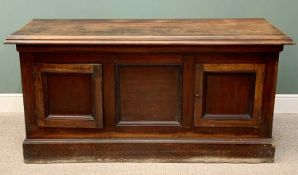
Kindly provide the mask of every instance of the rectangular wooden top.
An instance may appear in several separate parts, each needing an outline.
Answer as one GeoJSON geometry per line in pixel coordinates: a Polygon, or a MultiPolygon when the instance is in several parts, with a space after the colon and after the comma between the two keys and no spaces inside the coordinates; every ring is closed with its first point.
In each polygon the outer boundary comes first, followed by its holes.
{"type": "Polygon", "coordinates": [[[5,43],[14,44],[143,44],[200,45],[275,45],[294,44],[293,40],[279,30],[264,19],[190,19],[146,20],[112,20],[90,19],[34,19],[22,28],[6,38],[5,43]]]}

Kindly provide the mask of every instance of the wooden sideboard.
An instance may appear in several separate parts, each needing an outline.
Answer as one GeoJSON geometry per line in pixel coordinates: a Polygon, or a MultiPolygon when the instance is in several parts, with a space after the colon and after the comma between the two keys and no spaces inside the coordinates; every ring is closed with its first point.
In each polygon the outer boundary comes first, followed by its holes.
{"type": "Polygon", "coordinates": [[[285,44],[294,44],[292,40],[264,19],[207,19],[163,20],[37,20],[31,21],[21,29],[6,38],[6,43],[16,44],[20,57],[26,128],[26,138],[23,144],[25,162],[33,163],[56,162],[117,161],[183,162],[273,162],[275,149],[272,138],[272,124],[279,54],[285,44]]]}

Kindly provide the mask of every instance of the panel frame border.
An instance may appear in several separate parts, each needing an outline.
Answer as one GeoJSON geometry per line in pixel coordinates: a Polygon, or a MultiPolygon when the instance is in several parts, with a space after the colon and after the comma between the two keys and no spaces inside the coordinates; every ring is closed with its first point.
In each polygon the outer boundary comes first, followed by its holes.
{"type": "Polygon", "coordinates": [[[204,64],[195,64],[195,90],[194,95],[195,99],[194,106],[194,127],[260,127],[261,124],[263,87],[265,75],[265,64],[244,63],[234,64],[219,64],[208,63],[204,64]],[[205,82],[203,81],[205,72],[212,72],[216,73],[220,72],[231,73],[255,73],[255,82],[253,102],[252,111],[252,119],[248,116],[244,117],[240,117],[237,115],[239,119],[218,119],[210,117],[205,119],[203,112],[203,103],[204,97],[203,93],[205,82]]]}
{"type": "Polygon", "coordinates": [[[36,109],[35,114],[37,117],[37,127],[52,127],[75,128],[103,128],[103,108],[102,79],[102,64],[54,64],[34,63],[33,66],[34,86],[36,99],[35,103],[36,109]],[[92,115],[75,115],[48,115],[46,111],[47,107],[47,96],[45,93],[46,84],[45,75],[47,73],[66,73],[89,74],[92,76],[92,111],[92,115]]]}

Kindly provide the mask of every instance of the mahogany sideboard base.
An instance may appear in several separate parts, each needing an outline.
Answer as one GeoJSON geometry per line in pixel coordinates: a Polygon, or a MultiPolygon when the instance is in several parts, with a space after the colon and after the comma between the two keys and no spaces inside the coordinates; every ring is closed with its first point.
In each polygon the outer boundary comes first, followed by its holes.
{"type": "Polygon", "coordinates": [[[52,163],[75,162],[183,162],[187,163],[204,162],[251,163],[266,163],[273,162],[275,149],[272,139],[151,139],[145,138],[147,139],[32,139],[26,139],[23,144],[23,147],[25,163],[52,163]]]}
{"type": "Polygon", "coordinates": [[[172,162],[244,162],[250,163],[273,162],[275,148],[272,144],[272,126],[278,56],[283,47],[279,46],[140,46],[71,46],[18,45],[17,48],[20,53],[26,120],[27,137],[24,143],[24,159],[26,163],[81,162],[99,161],[172,162]]]}
{"type": "Polygon", "coordinates": [[[26,138],[23,145],[25,163],[82,162],[102,161],[133,162],[241,162],[252,163],[273,162],[275,148],[272,142],[272,127],[279,55],[285,44],[294,44],[293,40],[281,32],[264,19],[199,19],[195,20],[33,20],[24,27],[7,38],[5,43],[16,44],[20,57],[20,62],[26,126],[26,138]]]}

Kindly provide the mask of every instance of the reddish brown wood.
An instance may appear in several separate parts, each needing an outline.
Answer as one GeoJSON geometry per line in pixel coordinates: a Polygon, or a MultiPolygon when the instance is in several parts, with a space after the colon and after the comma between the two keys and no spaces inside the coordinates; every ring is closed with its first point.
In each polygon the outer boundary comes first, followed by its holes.
{"type": "MultiPolygon", "coordinates": [[[[116,104],[115,85],[115,78],[114,80],[115,74],[115,65],[112,63],[105,63],[103,67],[103,94],[104,118],[104,125],[103,129],[111,130],[112,129],[115,127],[116,119],[116,104]]],[[[93,132],[96,133],[98,132],[93,132]]]]}
{"type": "Polygon", "coordinates": [[[185,139],[168,139],[164,140],[156,139],[110,139],[94,140],[90,139],[80,140],[75,139],[71,140],[54,139],[48,140],[29,140],[24,141],[23,147],[24,151],[24,156],[26,163],[42,163],[65,162],[92,162],[96,161],[109,162],[113,161],[122,162],[182,162],[186,163],[195,162],[231,162],[235,163],[244,162],[252,163],[273,162],[273,159],[275,150],[271,139],[258,139],[232,140],[228,139],[224,140],[218,139],[199,139],[195,140],[185,139]],[[45,147],[48,151],[44,151],[45,147]]]}
{"type": "Polygon", "coordinates": [[[255,81],[254,78],[254,74],[246,73],[248,74],[242,73],[236,73],[238,74],[230,73],[223,73],[219,74],[215,73],[213,74],[211,73],[205,77],[205,81],[206,85],[205,90],[205,98],[206,102],[204,110],[207,115],[224,115],[223,118],[224,120],[225,115],[238,115],[247,114],[250,118],[251,113],[251,109],[253,102],[253,97],[251,94],[255,92],[253,86],[255,81]],[[225,99],[223,103],[219,103],[220,99],[225,99]]]}
{"type": "Polygon", "coordinates": [[[24,142],[24,157],[26,162],[35,162],[117,161],[121,160],[130,161],[152,160],[163,162],[198,162],[207,160],[226,162],[273,162],[274,148],[272,141],[272,127],[275,89],[279,54],[283,49],[283,44],[293,44],[292,40],[263,19],[216,19],[212,20],[34,20],[22,29],[7,38],[6,43],[16,43],[20,55],[26,126],[26,138],[24,142]]]}
{"type": "Polygon", "coordinates": [[[45,92],[43,93],[48,93],[48,97],[47,101],[49,102],[48,107],[48,114],[60,115],[71,114],[79,114],[84,115],[92,114],[92,81],[90,75],[78,74],[80,75],[65,73],[58,74],[52,73],[48,73],[45,78],[47,83],[44,87],[45,92]],[[73,87],[71,88],[64,88],[66,87],[73,87]],[[74,100],[78,98],[80,100],[74,100]],[[70,104],[67,106],[64,104],[70,104]]]}
{"type": "MultiPolygon", "coordinates": [[[[100,52],[100,55],[115,53],[142,53],[146,52],[155,53],[186,54],[186,53],[190,54],[195,53],[213,54],[216,55],[223,52],[228,53],[232,53],[236,58],[235,53],[254,53],[275,52],[279,52],[283,50],[283,45],[236,45],[232,47],[229,45],[178,45],[158,45],[160,44],[152,45],[138,45],[137,47],[134,45],[123,45],[119,44],[111,45],[55,45],[45,44],[41,45],[33,44],[17,44],[17,51],[22,52],[33,52],[37,55],[45,53],[50,54],[55,54],[55,52],[64,52],[62,53],[58,53],[64,55],[74,50],[84,52],[89,52],[92,57],[92,52],[96,52],[94,56],[99,57],[98,52],[100,52]]],[[[246,56],[246,54],[242,54],[242,58],[246,56]]],[[[52,59],[56,59],[53,56],[52,59]]]]}
{"type": "Polygon", "coordinates": [[[133,125],[180,125],[181,117],[181,96],[182,92],[181,73],[181,66],[177,65],[133,65],[129,64],[121,65],[117,64],[117,71],[116,81],[117,85],[117,118],[118,126],[133,125]]]}
{"type": "Polygon", "coordinates": [[[195,122],[195,126],[201,127],[202,126],[212,127],[217,126],[227,126],[231,127],[252,125],[251,126],[259,127],[261,113],[263,89],[264,71],[264,64],[196,64],[196,71],[195,108],[194,112],[195,122]]]}
{"type": "Polygon", "coordinates": [[[38,126],[43,127],[67,127],[74,128],[79,127],[86,128],[90,128],[94,127],[99,128],[103,126],[102,119],[102,70],[101,65],[81,64],[33,64],[35,83],[36,109],[36,113],[38,117],[38,126]]]}
{"type": "Polygon", "coordinates": [[[194,56],[192,55],[186,55],[188,56],[184,56],[183,73],[183,85],[182,92],[183,90],[182,101],[182,120],[181,122],[183,127],[188,128],[193,128],[194,125],[193,124],[194,116],[193,118],[194,102],[194,98],[193,91],[194,93],[195,75],[195,71],[194,56]]]}
{"type": "Polygon", "coordinates": [[[26,137],[29,138],[32,133],[37,130],[37,119],[35,113],[35,103],[34,82],[34,77],[32,76],[33,72],[33,66],[32,68],[33,60],[34,58],[32,53],[28,52],[26,53],[20,53],[20,59],[22,84],[23,98],[24,107],[26,130],[26,137]]]}
{"type": "Polygon", "coordinates": [[[260,45],[264,45],[268,44],[272,45],[293,44],[292,40],[269,23],[264,19],[209,19],[169,20],[98,20],[94,19],[90,20],[41,20],[35,19],[30,22],[24,27],[7,38],[6,43],[23,44],[100,44],[162,44],[166,45],[171,44],[213,45],[244,45],[250,44],[260,45]]]}
{"type": "Polygon", "coordinates": [[[279,53],[272,53],[267,55],[266,60],[266,76],[264,82],[264,94],[262,120],[263,118],[262,123],[263,127],[261,129],[261,135],[272,137],[272,132],[273,116],[274,108],[275,96],[277,77],[278,65],[279,57],[279,53]]]}

